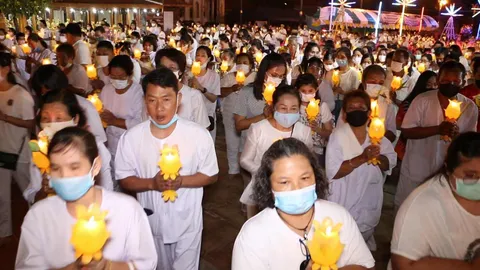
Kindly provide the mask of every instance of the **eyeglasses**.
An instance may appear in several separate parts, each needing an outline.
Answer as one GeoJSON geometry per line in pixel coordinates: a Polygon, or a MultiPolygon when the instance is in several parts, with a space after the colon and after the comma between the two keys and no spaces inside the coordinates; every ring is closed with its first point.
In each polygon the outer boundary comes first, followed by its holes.
{"type": "Polygon", "coordinates": [[[300,246],[302,253],[306,258],[300,265],[299,269],[302,270],[306,270],[309,263],[311,259],[311,257],[307,246],[305,242],[303,242],[307,240],[306,236],[304,239],[299,239],[300,246]]]}

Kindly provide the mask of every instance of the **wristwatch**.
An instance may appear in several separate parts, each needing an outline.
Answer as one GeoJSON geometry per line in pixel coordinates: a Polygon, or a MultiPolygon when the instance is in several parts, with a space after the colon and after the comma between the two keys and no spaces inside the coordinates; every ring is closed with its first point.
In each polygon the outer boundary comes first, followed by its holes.
{"type": "Polygon", "coordinates": [[[204,94],[208,91],[206,90],[208,89],[204,88],[200,91],[204,94]]]}

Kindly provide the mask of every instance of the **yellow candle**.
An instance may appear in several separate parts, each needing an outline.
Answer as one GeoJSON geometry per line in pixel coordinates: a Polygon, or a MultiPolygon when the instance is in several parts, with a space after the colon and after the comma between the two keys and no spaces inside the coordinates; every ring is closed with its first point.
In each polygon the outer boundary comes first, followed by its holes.
{"type": "Polygon", "coordinates": [[[243,53],[247,53],[247,48],[245,47],[241,49],[243,50],[242,51],[243,53]]]}
{"type": "Polygon", "coordinates": [[[378,117],[378,101],[373,99],[371,101],[371,117],[373,118],[378,117]]]}
{"type": "Polygon", "coordinates": [[[237,71],[236,74],[236,80],[238,84],[243,85],[243,82],[244,84],[246,77],[245,79],[245,75],[243,71],[237,71]]]}
{"type": "Polygon", "coordinates": [[[217,58],[221,57],[220,56],[220,50],[216,49],[213,51],[214,56],[217,58]]]}
{"type": "Polygon", "coordinates": [[[176,48],[176,43],[174,38],[172,36],[169,40],[169,46],[173,48],[176,48]]]}
{"type": "Polygon", "coordinates": [[[11,49],[13,54],[16,54],[16,46],[13,46],[12,49],[11,49]]]}
{"type": "Polygon", "coordinates": [[[417,68],[417,70],[421,73],[423,73],[426,69],[426,68],[424,63],[420,63],[417,68]]]}
{"type": "Polygon", "coordinates": [[[336,263],[340,258],[344,248],[344,244],[341,243],[339,235],[342,223],[334,224],[331,218],[327,217],[320,223],[315,220],[313,221],[314,233],[313,238],[307,242],[307,246],[310,252],[311,258],[313,262],[312,269],[337,269],[336,263]]]}
{"type": "Polygon", "coordinates": [[[42,136],[38,138],[38,146],[41,152],[46,155],[48,152],[48,137],[44,136],[42,136]]]}
{"type": "Polygon", "coordinates": [[[265,86],[264,93],[263,91],[263,96],[268,105],[271,105],[273,100],[273,94],[276,89],[275,85],[272,83],[267,83],[265,86]]]}
{"type": "Polygon", "coordinates": [[[41,174],[49,173],[50,171],[50,164],[49,160],[46,155],[41,152],[32,152],[32,160],[35,165],[39,168],[41,174]]]}
{"type": "Polygon", "coordinates": [[[449,100],[449,104],[445,111],[445,117],[449,120],[454,121],[458,119],[460,117],[461,113],[461,106],[460,106],[462,102],[460,102],[453,100],[449,100]]]}
{"type": "Polygon", "coordinates": [[[394,91],[398,90],[401,87],[402,83],[402,78],[397,76],[394,76],[392,81],[391,84],[391,89],[394,91]]]}
{"type": "MultiPolygon", "coordinates": [[[[384,120],[377,117],[373,118],[370,124],[368,132],[372,145],[379,145],[386,132],[384,122],[384,120]]],[[[369,164],[377,165],[381,163],[378,159],[374,158],[373,159],[368,161],[368,165],[369,164]]]]}
{"type": "Polygon", "coordinates": [[[314,121],[319,113],[320,111],[319,105],[320,101],[320,100],[311,99],[309,103],[305,110],[309,121],[314,121]]]}
{"type": "Polygon", "coordinates": [[[48,65],[52,64],[51,60],[47,58],[45,58],[44,60],[43,58],[42,65],[48,65]]]}
{"type": "Polygon", "coordinates": [[[29,44],[25,44],[21,45],[21,47],[23,51],[25,54],[30,54],[31,52],[31,48],[27,45],[29,44]]]}
{"type": "Polygon", "coordinates": [[[110,236],[106,226],[105,218],[107,214],[107,211],[101,211],[98,205],[94,204],[87,208],[83,205],[77,203],[76,208],[76,214],[77,220],[72,229],[72,235],[70,241],[75,251],[75,258],[77,259],[82,256],[81,261],[84,265],[90,263],[93,259],[97,261],[102,260],[102,250],[104,245],[110,236]]]}
{"type": "Polygon", "coordinates": [[[140,59],[141,57],[141,51],[139,49],[135,49],[134,52],[134,56],[136,59],[140,59]]]}
{"type": "Polygon", "coordinates": [[[435,54],[431,54],[432,58],[433,59],[431,60],[436,62],[436,55],[435,54]]]}
{"type": "Polygon", "coordinates": [[[340,82],[340,77],[339,72],[338,70],[334,70],[332,76],[332,82],[335,87],[339,86],[340,82]]]}
{"type": "Polygon", "coordinates": [[[255,53],[255,59],[258,64],[260,64],[263,58],[263,53],[259,52],[255,53]]]}
{"type": "MultiPolygon", "coordinates": [[[[164,180],[167,181],[175,180],[179,174],[179,171],[182,166],[179,156],[179,152],[176,144],[171,147],[169,147],[166,143],[161,151],[160,159],[158,163],[161,171],[161,175],[163,175],[164,180]]],[[[162,191],[162,196],[165,202],[169,201],[174,202],[178,196],[175,190],[168,190],[163,192],[162,191]]]]}
{"type": "Polygon", "coordinates": [[[59,45],[57,44],[55,44],[53,48],[53,49],[56,53],[56,51],[59,45]]]}
{"type": "Polygon", "coordinates": [[[240,48],[237,48],[236,51],[236,55],[240,54],[241,50],[240,52],[240,48]]]}
{"type": "Polygon", "coordinates": [[[201,63],[198,61],[196,61],[192,64],[191,71],[194,76],[196,76],[200,75],[201,71],[201,63]]]}
{"type": "Polygon", "coordinates": [[[208,44],[210,45],[208,46],[211,51],[213,49],[213,45],[212,44],[208,44]]]}
{"type": "Polygon", "coordinates": [[[101,100],[99,99],[98,94],[94,93],[94,94],[88,96],[87,99],[87,100],[91,102],[99,113],[103,111],[103,104],[101,100]]]}
{"type": "Polygon", "coordinates": [[[222,72],[226,72],[228,69],[229,68],[228,63],[227,61],[222,61],[220,68],[220,69],[222,72]]]}
{"type": "Polygon", "coordinates": [[[87,65],[87,70],[86,68],[87,75],[89,79],[93,79],[92,80],[97,78],[97,71],[94,65],[92,63],[91,65],[87,65]]]}

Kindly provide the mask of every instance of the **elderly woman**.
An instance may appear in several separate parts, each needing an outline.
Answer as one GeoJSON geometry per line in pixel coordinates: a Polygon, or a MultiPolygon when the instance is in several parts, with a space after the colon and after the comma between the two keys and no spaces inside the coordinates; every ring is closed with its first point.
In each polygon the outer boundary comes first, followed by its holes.
{"type": "Polygon", "coordinates": [[[274,143],[263,156],[254,187],[254,197],[259,206],[266,209],[245,223],[236,239],[233,252],[232,265],[233,270],[253,269],[257,270],[276,269],[301,269],[311,269],[310,253],[306,245],[308,240],[312,240],[314,232],[313,223],[322,221],[329,217],[335,224],[339,223],[343,224],[339,232],[341,243],[345,244],[344,250],[337,263],[338,269],[365,269],[374,267],[374,260],[365,243],[352,217],[343,207],[325,200],[328,188],[328,184],[315,156],[304,143],[294,138],[287,138],[274,143]]]}

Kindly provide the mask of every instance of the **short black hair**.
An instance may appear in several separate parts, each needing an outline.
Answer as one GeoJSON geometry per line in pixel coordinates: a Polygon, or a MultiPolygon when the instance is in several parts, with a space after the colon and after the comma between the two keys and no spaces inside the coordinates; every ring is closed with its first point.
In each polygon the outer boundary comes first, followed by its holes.
{"type": "Polygon", "coordinates": [[[94,31],[97,32],[98,31],[103,34],[104,32],[105,34],[105,30],[103,26],[99,26],[95,27],[94,31]]]}
{"type": "Polygon", "coordinates": [[[136,31],[132,31],[134,32],[131,32],[130,36],[137,37],[135,38],[139,39],[141,38],[140,34],[136,31]]]}
{"type": "Polygon", "coordinates": [[[196,51],[197,54],[199,50],[204,50],[207,55],[208,59],[209,57],[208,63],[215,60],[214,59],[212,52],[210,48],[206,46],[199,46],[196,51]]]}
{"type": "Polygon", "coordinates": [[[21,38],[25,38],[25,34],[21,32],[18,32],[14,35],[16,36],[16,40],[19,40],[21,38]]]}
{"type": "Polygon", "coordinates": [[[31,86],[38,98],[42,96],[42,87],[43,87],[49,90],[59,90],[68,88],[69,83],[68,79],[64,72],[58,67],[54,65],[41,65],[36,71],[31,78],[31,86]]]}
{"type": "Polygon", "coordinates": [[[161,60],[164,56],[165,57],[174,62],[178,65],[180,73],[180,78],[182,77],[185,71],[186,67],[186,56],[180,51],[176,49],[172,48],[166,48],[158,51],[157,52],[155,58],[155,63],[157,67],[161,67],[161,60]]]}
{"type": "Polygon", "coordinates": [[[69,58],[75,58],[75,51],[72,45],[64,43],[65,44],[61,44],[56,48],[56,52],[62,52],[66,54],[69,58]]]}
{"type": "Polygon", "coordinates": [[[386,71],[383,69],[384,68],[378,65],[374,64],[372,65],[371,65],[366,68],[365,69],[362,76],[362,82],[365,82],[369,74],[381,74],[385,77],[387,76],[386,71]]]}
{"type": "Polygon", "coordinates": [[[462,157],[466,159],[480,158],[480,133],[476,132],[467,132],[462,134],[461,134],[453,140],[448,149],[445,162],[445,171],[451,174],[457,167],[461,165],[462,161],[462,157]]]}
{"type": "Polygon", "coordinates": [[[152,36],[153,35],[148,35],[143,38],[143,46],[145,46],[145,43],[149,43],[154,47],[153,51],[156,51],[157,49],[157,41],[156,37],[152,36]]]}
{"type": "Polygon", "coordinates": [[[123,55],[117,55],[111,60],[108,66],[110,72],[113,67],[121,68],[125,71],[128,76],[132,76],[134,67],[133,63],[130,57],[131,56],[123,55]]]}
{"type": "Polygon", "coordinates": [[[275,106],[278,102],[280,98],[284,95],[291,95],[297,98],[299,106],[301,103],[301,99],[299,91],[297,91],[294,87],[289,85],[284,84],[282,85],[281,85],[274,91],[272,99],[272,106],[275,106]]]}
{"type": "Polygon", "coordinates": [[[71,34],[71,35],[79,37],[82,36],[82,31],[80,25],[77,23],[69,23],[66,27],[66,33],[71,34]]]}
{"type": "Polygon", "coordinates": [[[178,81],[176,75],[169,69],[165,67],[159,67],[148,74],[143,78],[142,83],[142,88],[145,95],[147,90],[147,86],[150,84],[157,86],[159,86],[165,88],[169,87],[173,89],[177,94],[179,90],[178,85],[178,81]]]}
{"type": "Polygon", "coordinates": [[[87,157],[92,165],[94,161],[99,155],[97,144],[95,138],[93,134],[83,128],[77,127],[68,127],[56,132],[49,144],[48,153],[49,158],[52,154],[59,153],[65,151],[71,147],[73,147],[79,150],[87,157]]]}
{"type": "Polygon", "coordinates": [[[97,50],[99,48],[105,48],[113,52],[114,50],[114,48],[111,42],[109,41],[104,40],[99,42],[98,42],[97,46],[97,50]]]}
{"type": "Polygon", "coordinates": [[[466,70],[464,66],[460,63],[456,61],[447,61],[442,64],[438,73],[438,77],[439,79],[442,75],[444,73],[448,71],[457,71],[461,73],[462,79],[463,81],[464,79],[466,74],[466,70]]]}
{"type": "Polygon", "coordinates": [[[305,85],[311,85],[316,89],[318,88],[318,84],[317,80],[314,75],[313,75],[309,73],[305,73],[298,76],[296,81],[295,82],[295,88],[299,91],[301,87],[305,85]]]}
{"type": "Polygon", "coordinates": [[[365,102],[366,106],[369,111],[371,110],[371,100],[369,95],[364,91],[359,90],[355,90],[345,94],[343,101],[343,105],[342,108],[344,112],[346,112],[347,106],[350,100],[354,99],[355,98],[361,98],[365,102]]]}

